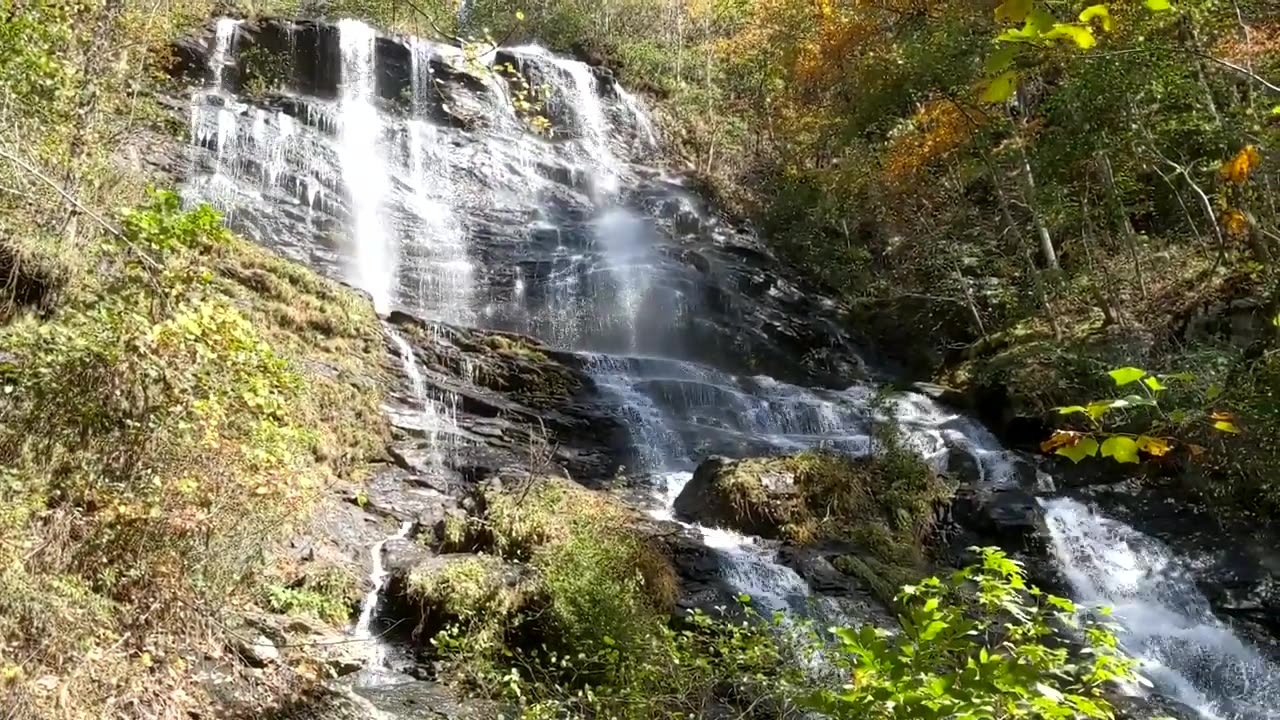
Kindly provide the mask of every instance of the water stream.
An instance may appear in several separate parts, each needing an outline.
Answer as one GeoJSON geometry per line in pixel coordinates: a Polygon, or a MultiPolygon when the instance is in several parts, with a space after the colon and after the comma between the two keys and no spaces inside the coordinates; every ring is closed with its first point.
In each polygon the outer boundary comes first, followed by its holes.
{"type": "MultiPolygon", "coordinates": [[[[627,423],[641,464],[630,472],[653,481],[653,516],[672,520],[672,503],[700,460],[710,455],[746,456],[822,448],[858,455],[872,452],[871,427],[893,415],[905,440],[940,468],[961,457],[992,487],[1015,481],[1020,465],[983,427],[918,395],[903,392],[882,403],[869,383],[836,390],[792,384],[745,369],[741,360],[769,349],[745,345],[757,328],[739,325],[754,312],[734,295],[760,280],[751,262],[761,249],[705,210],[679,180],[646,164],[660,141],[641,103],[605,74],[537,47],[510,49],[526,70],[551,86],[551,138],[536,137],[522,127],[504,85],[490,77],[468,84],[442,81],[466,72],[458,50],[419,40],[408,42],[406,88],[386,90],[389,76],[380,73],[376,31],[347,19],[337,24],[341,76],[335,98],[294,95],[269,107],[250,107],[224,89],[225,68],[235,60],[237,21],[218,21],[210,49],[209,83],[192,97],[192,171],[185,193],[224,209],[240,231],[277,250],[345,279],[369,293],[380,312],[401,308],[427,318],[528,333],[584,357],[606,400],[627,423]]],[[[1130,626],[1124,639],[1161,691],[1199,709],[1206,718],[1260,720],[1280,704],[1275,670],[1217,620],[1167,549],[1123,524],[1065,499],[1046,504],[1056,558],[1082,603],[1110,603],[1130,626]]],[[[803,578],[778,561],[775,545],[723,529],[692,526],[720,557],[725,580],[769,609],[805,612],[812,594],[803,578]]],[[[421,367],[405,338],[389,331],[412,389],[407,411],[442,461],[457,433],[450,398],[430,398],[421,367]]],[[[381,555],[386,541],[410,532],[405,528],[371,548],[370,585],[354,634],[367,638],[385,576],[381,555]]],[[[781,284],[768,290],[768,302],[796,294],[781,284]]],[[[379,642],[373,642],[373,666],[383,663],[379,642]]]]}

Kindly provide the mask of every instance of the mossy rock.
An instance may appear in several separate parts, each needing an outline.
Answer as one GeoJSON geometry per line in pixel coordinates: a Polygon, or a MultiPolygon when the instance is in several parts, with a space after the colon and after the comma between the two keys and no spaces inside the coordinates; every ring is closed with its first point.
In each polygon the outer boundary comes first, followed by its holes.
{"type": "Polygon", "coordinates": [[[725,527],[802,546],[845,548],[844,556],[836,567],[867,582],[883,599],[890,600],[900,584],[928,573],[929,543],[937,519],[952,495],[950,484],[907,449],[893,445],[877,456],[853,458],[826,452],[805,452],[788,456],[736,460],[712,458],[702,464],[675,503],[676,513],[685,519],[725,527]]]}
{"type": "Polygon", "coordinates": [[[678,593],[678,580],[671,561],[658,542],[636,531],[636,515],[613,498],[560,479],[534,479],[519,487],[503,488],[492,485],[481,490],[464,527],[456,525],[438,547],[444,553],[420,560],[408,574],[393,579],[393,590],[401,595],[400,608],[412,612],[420,644],[431,642],[436,653],[468,663],[492,660],[514,653],[550,648],[575,655],[612,642],[624,647],[639,642],[672,615],[678,593]]]}
{"type": "Polygon", "coordinates": [[[522,615],[533,611],[543,603],[543,594],[532,568],[508,562],[493,555],[458,553],[427,557],[410,572],[405,593],[416,606],[419,614],[414,634],[426,641],[451,624],[490,640],[503,640],[523,623],[522,615]]]}

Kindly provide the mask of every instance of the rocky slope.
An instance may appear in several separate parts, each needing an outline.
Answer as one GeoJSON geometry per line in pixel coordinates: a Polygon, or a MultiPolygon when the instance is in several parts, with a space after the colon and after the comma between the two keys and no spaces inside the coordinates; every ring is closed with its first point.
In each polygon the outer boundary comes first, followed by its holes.
{"type": "MultiPolygon", "coordinates": [[[[480,72],[448,47],[374,34],[354,48],[351,27],[320,22],[265,19],[216,25],[175,45],[175,79],[185,87],[169,103],[191,126],[190,146],[154,139],[134,160],[185,185],[188,196],[222,205],[232,225],[273,250],[363,287],[386,317],[388,366],[398,369],[387,409],[394,435],[364,488],[344,490],[292,551],[301,564],[323,559],[363,569],[370,548],[408,522],[407,538],[438,543],[460,519],[484,516],[483,489],[555,476],[608,492],[631,513],[633,529],[656,543],[678,575],[677,609],[723,604],[736,593],[725,577],[726,555],[708,547],[696,526],[643,516],[656,475],[689,471],[709,455],[777,455],[819,445],[862,454],[869,448],[869,395],[841,391],[866,377],[843,308],[795,279],[750,231],[723,220],[680,180],[646,165],[655,148],[643,114],[605,70],[568,63],[531,48],[500,52],[493,60],[554,88],[543,110],[554,128],[550,140],[533,138],[507,101],[513,76],[480,72]]],[[[1039,498],[1060,494],[1026,458],[1006,456],[982,429],[917,397],[902,429],[942,462],[928,474],[956,492],[949,504],[932,493],[920,521],[939,532],[935,562],[956,562],[970,544],[1002,544],[1032,564],[1036,579],[1065,594],[1072,586],[1053,554],[1055,538],[1039,498]]],[[[1244,527],[1225,528],[1181,505],[1160,503],[1158,491],[1085,480],[1064,492],[1096,501],[1188,559],[1215,610],[1262,637],[1275,631],[1276,598],[1267,543],[1244,527]],[[1213,533],[1186,533],[1187,522],[1203,522],[1213,533]],[[1210,545],[1214,535],[1241,541],[1210,545]]],[[[780,537],[788,543],[775,554],[817,593],[843,599],[863,618],[888,622],[867,568],[879,538],[825,527],[807,541],[780,526],[802,527],[814,514],[792,468],[756,476],[769,504],[806,514],[744,523],[716,496],[725,461],[703,463],[675,505],[682,519],[780,537]]],[[[387,545],[393,595],[400,597],[415,569],[445,560],[422,555],[421,542],[387,545]]],[[[428,684],[410,691],[374,690],[374,702],[403,709],[408,691],[425,707],[445,706],[428,684]]],[[[417,618],[394,601],[372,626],[375,635],[417,618]]],[[[892,527],[898,507],[875,508],[875,524],[892,527]]],[[[402,661],[415,676],[431,677],[430,660],[402,661]]],[[[924,557],[914,553],[904,564],[921,573],[924,557]]],[[[356,665],[337,659],[330,667],[345,674],[356,665]]],[[[840,465],[837,480],[860,471],[840,465]]],[[[873,500],[887,487],[870,483],[873,500]]]]}

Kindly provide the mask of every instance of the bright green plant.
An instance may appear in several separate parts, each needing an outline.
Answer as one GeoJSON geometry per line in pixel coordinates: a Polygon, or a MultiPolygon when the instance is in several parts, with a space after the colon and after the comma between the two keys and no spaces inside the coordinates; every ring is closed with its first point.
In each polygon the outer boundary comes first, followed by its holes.
{"type": "MultiPolygon", "coordinates": [[[[1197,425],[1203,425],[1221,433],[1237,434],[1241,432],[1230,412],[1214,409],[1213,403],[1223,395],[1223,388],[1216,384],[1209,385],[1194,398],[1195,402],[1185,401],[1172,408],[1162,400],[1173,384],[1190,385],[1195,379],[1190,373],[1154,374],[1135,367],[1122,367],[1109,372],[1117,387],[1137,388],[1124,397],[1092,401],[1086,405],[1074,405],[1055,408],[1062,417],[1081,416],[1087,424],[1086,430],[1060,429],[1041,445],[1042,450],[1064,456],[1077,463],[1088,457],[1109,457],[1119,463],[1138,463],[1140,452],[1156,458],[1168,454],[1178,441],[1178,437],[1197,425]],[[1141,432],[1127,432],[1115,428],[1138,424],[1143,428],[1141,432]]],[[[1188,444],[1189,451],[1196,454],[1204,451],[1198,445],[1188,444]]]]}
{"type": "MultiPolygon", "coordinates": [[[[1073,45],[1082,50],[1091,49],[1098,44],[1096,28],[1109,33],[1113,28],[1113,17],[1107,3],[1093,4],[1083,9],[1073,21],[1062,22],[1041,3],[1034,0],[1005,0],[995,9],[995,20],[1002,25],[1014,25],[1001,31],[995,40],[998,49],[987,57],[985,67],[990,80],[981,98],[986,102],[1002,102],[1012,97],[1018,81],[1020,72],[1016,65],[1018,59],[1061,44],[1073,45]]],[[[1145,7],[1152,12],[1163,12],[1171,10],[1170,0],[1144,0],[1145,7]]]]}
{"type": "Polygon", "coordinates": [[[1073,603],[1027,585],[1021,565],[996,548],[984,548],[982,563],[955,573],[948,584],[934,577],[903,588],[900,595],[902,632],[894,633],[876,627],[833,628],[837,647],[828,657],[847,673],[847,683],[839,689],[822,689],[808,697],[808,704],[832,718],[854,720],[919,720],[976,718],[1112,718],[1113,712],[1102,692],[1109,682],[1134,679],[1133,662],[1121,654],[1111,625],[1081,620],[1073,603]],[[1063,641],[1073,637],[1082,641],[1083,652],[1075,653],[1063,641]]]}

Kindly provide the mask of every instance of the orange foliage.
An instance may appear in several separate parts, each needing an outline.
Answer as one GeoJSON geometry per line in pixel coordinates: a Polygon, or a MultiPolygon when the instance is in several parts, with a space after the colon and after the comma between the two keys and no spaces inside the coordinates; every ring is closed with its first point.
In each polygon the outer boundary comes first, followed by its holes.
{"type": "Polygon", "coordinates": [[[1238,185],[1242,185],[1247,181],[1251,171],[1261,163],[1261,156],[1255,145],[1247,145],[1235,156],[1220,167],[1219,176],[1223,181],[1238,185]]]}
{"type": "Polygon", "coordinates": [[[921,170],[966,144],[972,136],[974,127],[972,118],[982,116],[972,112],[966,113],[966,109],[948,100],[935,100],[922,105],[912,119],[912,129],[892,139],[887,153],[884,174],[887,182],[897,185],[913,181],[921,170]]]}
{"type": "Polygon", "coordinates": [[[1277,57],[1280,53],[1280,23],[1268,23],[1250,26],[1248,41],[1242,34],[1234,34],[1221,41],[1214,49],[1212,55],[1244,65],[1277,57]]]}

